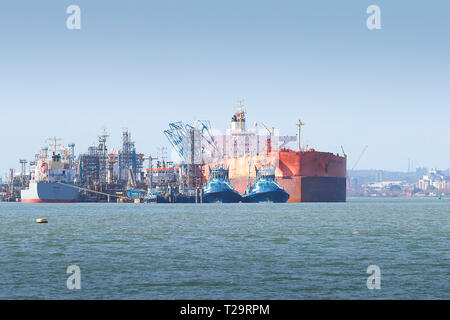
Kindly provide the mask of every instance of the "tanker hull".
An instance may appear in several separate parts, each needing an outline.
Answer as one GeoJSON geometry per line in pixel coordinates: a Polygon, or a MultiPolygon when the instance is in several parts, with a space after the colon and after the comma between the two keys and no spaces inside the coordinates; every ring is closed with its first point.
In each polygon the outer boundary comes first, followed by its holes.
{"type": "Polygon", "coordinates": [[[59,203],[76,202],[78,199],[78,190],[74,188],[57,183],[37,182],[30,182],[29,188],[21,191],[21,202],[28,203],[59,203]]]}

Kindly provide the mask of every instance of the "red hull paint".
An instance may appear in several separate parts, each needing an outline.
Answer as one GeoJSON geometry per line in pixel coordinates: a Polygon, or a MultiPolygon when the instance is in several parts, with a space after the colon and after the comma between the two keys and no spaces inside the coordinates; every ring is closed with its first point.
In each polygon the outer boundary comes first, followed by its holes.
{"type": "Polygon", "coordinates": [[[282,172],[281,176],[285,177],[300,176],[310,176],[333,177],[346,178],[346,158],[341,156],[326,152],[313,151],[297,152],[290,150],[284,150],[279,152],[279,168],[282,172]]]}
{"type": "Polygon", "coordinates": [[[22,199],[21,202],[24,203],[72,203],[77,201],[61,200],[52,200],[34,199],[22,199]]]}

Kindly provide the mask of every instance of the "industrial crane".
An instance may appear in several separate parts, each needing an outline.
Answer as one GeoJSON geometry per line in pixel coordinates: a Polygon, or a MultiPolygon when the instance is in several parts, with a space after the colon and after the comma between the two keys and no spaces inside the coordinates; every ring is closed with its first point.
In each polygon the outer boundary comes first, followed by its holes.
{"type": "MultiPolygon", "coordinates": [[[[350,171],[353,172],[353,171],[361,159],[368,147],[368,145],[366,145],[363,149],[358,158],[354,164],[350,171]]],[[[347,188],[350,188],[350,183],[349,174],[347,171],[347,188]]],[[[343,152],[345,157],[346,157],[346,155],[342,146],[341,147],[343,152]]]]}
{"type": "Polygon", "coordinates": [[[221,153],[211,132],[210,127],[211,127],[209,121],[203,120],[198,120],[191,124],[181,122],[169,123],[169,129],[164,131],[164,133],[183,161],[190,159],[190,153],[192,152],[192,148],[197,147],[202,147],[198,151],[203,154],[204,150],[208,148],[209,152],[215,152],[221,157],[221,153]],[[195,144],[195,138],[192,137],[195,129],[200,136],[200,146],[195,144]]]}
{"type": "Polygon", "coordinates": [[[368,145],[366,145],[363,149],[361,153],[353,166],[351,170],[352,171],[353,171],[361,159],[368,147],[368,145]]]}
{"type": "Polygon", "coordinates": [[[271,131],[262,121],[261,123],[263,126],[268,132],[270,136],[274,135],[274,130],[273,126],[271,131]]]}
{"type": "Polygon", "coordinates": [[[269,135],[269,136],[266,142],[267,154],[268,154],[272,151],[271,148],[271,143],[272,135],[274,135],[274,127],[272,127],[272,132],[262,121],[261,123],[266,130],[268,131],[269,135]]]}

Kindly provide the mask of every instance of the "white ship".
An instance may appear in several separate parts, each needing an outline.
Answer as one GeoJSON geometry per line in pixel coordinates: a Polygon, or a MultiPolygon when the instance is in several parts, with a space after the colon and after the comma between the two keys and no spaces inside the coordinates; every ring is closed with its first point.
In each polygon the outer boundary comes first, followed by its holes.
{"type": "Polygon", "coordinates": [[[63,157],[59,154],[56,153],[56,141],[55,143],[55,149],[50,159],[47,159],[46,153],[42,153],[36,161],[34,165],[30,166],[31,178],[28,189],[21,190],[21,201],[27,203],[54,202],[76,202],[78,199],[78,190],[74,186],[75,171],[73,168],[71,159],[68,159],[67,155],[63,157]]]}

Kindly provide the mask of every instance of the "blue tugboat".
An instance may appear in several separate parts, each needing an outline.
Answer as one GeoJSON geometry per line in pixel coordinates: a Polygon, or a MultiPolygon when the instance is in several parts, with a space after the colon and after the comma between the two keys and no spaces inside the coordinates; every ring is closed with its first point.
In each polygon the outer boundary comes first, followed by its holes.
{"type": "Polygon", "coordinates": [[[128,185],[126,191],[126,193],[129,199],[133,200],[137,199],[143,199],[147,191],[145,191],[147,190],[137,189],[131,185],[128,185]]]}
{"type": "Polygon", "coordinates": [[[256,177],[253,186],[248,185],[247,191],[242,197],[242,202],[269,202],[282,203],[287,202],[289,198],[289,194],[282,188],[278,185],[275,179],[275,170],[270,167],[264,167],[259,170],[255,167],[256,173],[256,177]]]}
{"type": "Polygon", "coordinates": [[[149,186],[147,193],[144,198],[144,202],[149,203],[157,203],[158,201],[158,197],[162,197],[154,190],[152,190],[149,186]]]}
{"type": "Polygon", "coordinates": [[[210,169],[210,176],[207,183],[203,188],[203,202],[208,203],[236,203],[241,201],[241,197],[239,193],[231,186],[228,176],[228,170],[221,167],[210,169]]]}

